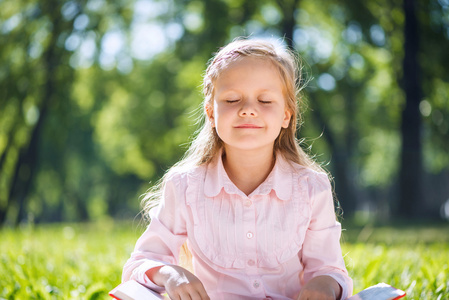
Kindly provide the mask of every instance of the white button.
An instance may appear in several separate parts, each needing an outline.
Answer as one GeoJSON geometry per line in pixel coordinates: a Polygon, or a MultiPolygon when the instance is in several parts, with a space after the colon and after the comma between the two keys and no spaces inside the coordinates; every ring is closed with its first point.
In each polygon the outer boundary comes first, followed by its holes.
{"type": "Polygon", "coordinates": [[[249,239],[253,238],[254,234],[252,232],[248,232],[246,235],[248,239],[249,239]]]}
{"type": "Polygon", "coordinates": [[[253,204],[252,203],[250,200],[246,200],[244,205],[246,206],[244,207],[249,207],[253,204]]]}
{"type": "Polygon", "coordinates": [[[260,283],[258,281],[254,281],[253,283],[253,287],[255,288],[259,288],[260,287],[260,283]]]}
{"type": "Polygon", "coordinates": [[[250,266],[254,266],[255,265],[255,261],[251,259],[252,260],[248,260],[247,264],[250,266]]]}

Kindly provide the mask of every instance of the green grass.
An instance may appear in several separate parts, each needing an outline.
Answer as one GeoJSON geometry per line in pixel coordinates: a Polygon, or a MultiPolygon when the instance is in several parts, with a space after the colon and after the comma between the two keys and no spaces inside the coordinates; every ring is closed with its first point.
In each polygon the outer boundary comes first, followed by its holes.
{"type": "Polygon", "coordinates": [[[32,227],[24,227],[16,230],[4,229],[0,232],[0,298],[9,299],[112,299],[107,295],[110,290],[120,282],[122,267],[132,250],[142,228],[130,223],[119,223],[115,225],[110,221],[96,224],[79,224],[47,225],[32,227]]]}
{"type": "MultiPolygon", "coordinates": [[[[104,222],[92,224],[72,224],[28,226],[17,229],[1,229],[0,234],[0,299],[110,299],[106,293],[120,282],[121,270],[143,228],[136,224],[120,222],[104,222]]],[[[352,226],[343,224],[347,229],[344,233],[343,251],[349,272],[354,280],[354,291],[357,292],[366,287],[382,282],[391,284],[406,291],[408,295],[406,299],[449,299],[449,224],[430,225],[426,224],[409,226],[399,225],[392,227],[352,226]]]]}
{"type": "Polygon", "coordinates": [[[349,229],[344,232],[344,241],[342,246],[348,270],[354,282],[354,293],[358,292],[362,289],[380,282],[388,283],[407,292],[407,299],[435,299],[440,300],[449,299],[449,224],[445,223],[437,224],[397,224],[393,226],[376,227],[370,226],[349,229]]]}

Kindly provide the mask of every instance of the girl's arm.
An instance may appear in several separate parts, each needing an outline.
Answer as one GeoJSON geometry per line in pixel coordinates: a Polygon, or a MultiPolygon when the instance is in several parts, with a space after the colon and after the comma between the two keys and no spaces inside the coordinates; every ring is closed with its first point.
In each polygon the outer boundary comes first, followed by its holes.
{"type": "Polygon", "coordinates": [[[206,292],[204,287],[198,278],[187,270],[177,265],[166,265],[159,267],[150,269],[146,273],[149,279],[153,281],[156,284],[165,288],[170,299],[176,299],[185,300],[195,299],[208,300],[210,299],[206,292]]]}
{"type": "Polygon", "coordinates": [[[304,265],[304,283],[303,290],[307,291],[316,290],[316,287],[325,285],[334,291],[335,297],[329,299],[345,299],[352,294],[352,280],[348,275],[345,265],[340,246],[341,226],[336,220],[331,186],[326,174],[322,173],[317,173],[309,177],[309,192],[311,212],[311,220],[306,235],[301,253],[301,259],[304,265]]]}
{"type": "Polygon", "coordinates": [[[313,299],[328,300],[336,300],[341,299],[342,293],[342,287],[338,284],[336,280],[329,276],[323,276],[318,276],[313,278],[304,286],[296,299],[299,300],[309,300],[313,299]]]}
{"type": "Polygon", "coordinates": [[[177,265],[180,249],[187,237],[185,216],[186,212],[185,197],[185,193],[187,185],[185,178],[177,174],[166,180],[163,191],[163,196],[158,207],[151,210],[150,214],[151,222],[147,229],[138,240],[134,250],[130,258],[126,263],[123,270],[122,281],[126,281],[132,279],[158,292],[163,292],[166,284],[158,284],[148,275],[155,271],[161,270],[164,265],[177,265]]]}

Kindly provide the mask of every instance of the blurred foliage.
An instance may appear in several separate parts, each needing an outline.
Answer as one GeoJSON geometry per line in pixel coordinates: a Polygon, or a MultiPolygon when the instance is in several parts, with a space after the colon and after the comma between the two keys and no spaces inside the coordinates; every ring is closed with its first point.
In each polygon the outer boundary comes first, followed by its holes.
{"type": "MultiPolygon", "coordinates": [[[[367,1],[350,3],[337,0],[242,1],[236,0],[181,1],[143,0],[109,2],[102,0],[32,0],[2,1],[0,6],[0,222],[12,224],[23,221],[69,221],[95,219],[110,215],[121,218],[133,217],[139,209],[138,197],[174,163],[181,157],[196,129],[195,122],[201,100],[201,78],[208,60],[218,47],[239,36],[263,37],[292,45],[304,59],[304,71],[310,81],[305,91],[307,107],[299,137],[305,137],[320,162],[327,162],[336,179],[336,191],[347,212],[360,207],[376,205],[382,214],[395,202],[401,139],[400,124],[405,98],[401,84],[402,74],[404,14],[401,1],[367,1]]],[[[445,0],[417,1],[421,44],[419,58],[424,96],[419,107],[423,122],[422,134],[425,175],[425,191],[433,191],[425,201],[429,211],[437,214],[440,205],[448,198],[449,154],[449,2],[445,0]]]]}

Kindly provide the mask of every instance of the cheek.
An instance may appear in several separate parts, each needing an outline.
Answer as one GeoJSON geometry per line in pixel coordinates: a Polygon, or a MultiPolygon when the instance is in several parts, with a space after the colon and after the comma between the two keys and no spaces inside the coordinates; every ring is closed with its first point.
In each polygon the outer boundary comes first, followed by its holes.
{"type": "Polygon", "coordinates": [[[275,110],[266,111],[266,116],[269,116],[270,119],[274,121],[281,126],[284,126],[287,114],[281,109],[277,109],[275,110]]]}
{"type": "Polygon", "coordinates": [[[230,117],[233,113],[232,108],[224,106],[215,106],[214,115],[214,116],[217,120],[220,119],[226,119],[230,117]]]}

